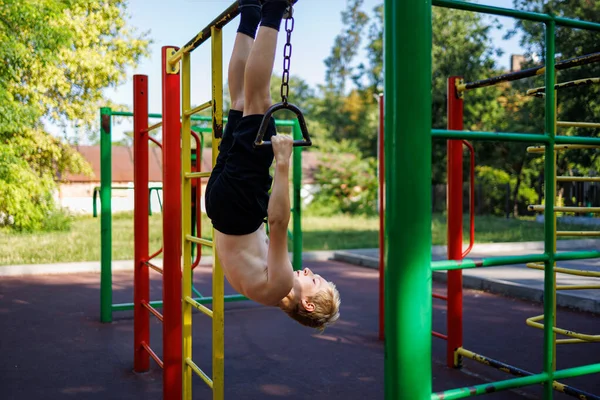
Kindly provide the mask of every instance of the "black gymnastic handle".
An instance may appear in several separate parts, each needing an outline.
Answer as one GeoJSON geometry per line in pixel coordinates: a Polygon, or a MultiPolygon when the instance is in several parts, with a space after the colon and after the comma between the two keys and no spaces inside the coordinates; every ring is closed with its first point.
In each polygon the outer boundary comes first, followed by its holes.
{"type": "Polygon", "coordinates": [[[265,113],[257,134],[254,144],[255,147],[268,146],[272,145],[271,141],[264,141],[262,140],[265,134],[269,124],[271,116],[277,111],[284,109],[290,110],[296,114],[302,134],[303,138],[302,140],[294,140],[293,147],[307,147],[313,145],[309,135],[308,130],[304,116],[301,110],[295,105],[288,103],[278,103],[271,106],[265,113]]]}

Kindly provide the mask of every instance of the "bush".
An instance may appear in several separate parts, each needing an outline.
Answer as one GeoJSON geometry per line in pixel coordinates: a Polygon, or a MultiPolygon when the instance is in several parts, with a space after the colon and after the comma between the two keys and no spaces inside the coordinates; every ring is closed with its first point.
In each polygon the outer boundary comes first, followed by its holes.
{"type": "Polygon", "coordinates": [[[60,208],[56,208],[58,209],[51,210],[43,221],[42,225],[41,230],[46,232],[55,231],[70,231],[73,221],[73,217],[67,210],[60,208]]]}
{"type": "Polygon", "coordinates": [[[362,158],[357,151],[339,146],[335,149],[332,149],[321,156],[314,176],[317,189],[314,194],[314,198],[308,208],[310,212],[319,215],[330,215],[342,213],[357,215],[371,216],[377,214],[378,183],[377,176],[377,162],[374,157],[362,158]]]}

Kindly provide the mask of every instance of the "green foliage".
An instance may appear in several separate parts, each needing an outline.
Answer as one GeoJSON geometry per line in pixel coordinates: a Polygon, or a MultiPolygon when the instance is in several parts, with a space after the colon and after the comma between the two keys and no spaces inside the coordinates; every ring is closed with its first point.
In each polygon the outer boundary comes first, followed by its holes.
{"type": "MultiPolygon", "coordinates": [[[[510,175],[505,171],[488,166],[476,166],[476,183],[485,194],[479,197],[483,203],[478,206],[483,209],[490,210],[492,214],[500,216],[505,215],[507,187],[514,189],[517,183],[517,178],[510,175]]],[[[535,204],[538,199],[535,189],[527,185],[520,185],[517,191],[517,198],[518,204],[522,205],[521,211],[525,211],[525,207],[529,204],[535,204]]]]}
{"type": "Polygon", "coordinates": [[[66,210],[57,208],[48,213],[46,217],[43,222],[42,229],[40,230],[47,232],[66,232],[70,230],[74,221],[74,217],[66,210]]]}
{"type": "Polygon", "coordinates": [[[317,188],[312,202],[309,207],[314,214],[327,215],[333,215],[339,213],[345,213],[355,215],[373,216],[377,214],[377,195],[378,191],[377,168],[376,158],[361,158],[360,153],[343,142],[339,144],[328,144],[319,158],[319,163],[314,177],[317,188]]]}
{"type": "Polygon", "coordinates": [[[72,126],[78,135],[96,124],[99,106],[104,103],[102,92],[106,87],[117,85],[125,80],[128,67],[135,66],[140,58],[147,53],[148,41],[145,34],[138,34],[127,27],[126,0],[51,0],[25,1],[7,0],[0,3],[0,112],[0,215],[5,215],[10,227],[17,230],[31,230],[44,229],[44,221],[52,220],[51,226],[66,225],[58,221],[52,195],[56,182],[65,172],[89,173],[90,169],[66,141],[55,138],[44,131],[44,122],[50,122],[63,127],[72,126]]]}

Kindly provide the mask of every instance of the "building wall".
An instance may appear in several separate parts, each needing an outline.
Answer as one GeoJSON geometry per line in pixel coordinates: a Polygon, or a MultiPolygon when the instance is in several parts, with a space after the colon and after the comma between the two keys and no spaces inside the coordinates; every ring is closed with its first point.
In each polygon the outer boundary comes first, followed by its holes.
{"type": "MultiPolygon", "coordinates": [[[[90,182],[88,183],[66,183],[60,184],[55,197],[57,204],[75,214],[93,214],[93,198],[94,188],[100,187],[99,182],[90,182]]],[[[114,182],[112,193],[112,212],[134,211],[134,199],[133,182],[114,182]],[[118,187],[124,189],[114,189],[118,187]]],[[[151,207],[153,212],[160,212],[160,204],[158,194],[162,202],[162,192],[152,190],[151,207]]],[[[150,182],[150,187],[162,187],[162,182],[150,182]]],[[[97,193],[97,203],[98,213],[100,210],[100,204],[99,193],[97,193]]]]}

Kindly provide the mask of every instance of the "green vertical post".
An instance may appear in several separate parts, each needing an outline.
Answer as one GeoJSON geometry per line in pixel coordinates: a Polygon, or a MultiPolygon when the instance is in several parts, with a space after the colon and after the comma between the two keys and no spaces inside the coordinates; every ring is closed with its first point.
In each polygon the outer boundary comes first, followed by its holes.
{"type": "MultiPolygon", "coordinates": [[[[300,270],[302,267],[302,247],[303,243],[301,217],[301,199],[302,177],[302,155],[303,147],[295,147],[293,151],[293,228],[293,242],[292,246],[293,256],[292,262],[294,270],[300,270]]],[[[295,140],[299,140],[303,138],[300,126],[298,120],[295,120],[293,127],[293,137],[295,140]]]]}
{"type": "Polygon", "coordinates": [[[101,231],[101,267],[100,286],[101,290],[100,307],[100,312],[101,322],[112,322],[112,316],[112,217],[111,196],[112,174],[112,161],[111,148],[112,144],[111,131],[111,108],[100,108],[100,140],[101,180],[100,189],[101,211],[100,219],[101,231]]]}
{"type": "Polygon", "coordinates": [[[555,368],[554,345],[554,335],[553,327],[555,323],[555,276],[554,272],[555,254],[555,216],[554,212],[555,190],[555,138],[556,130],[555,101],[556,97],[554,88],[555,80],[555,21],[548,21],[545,27],[545,45],[546,49],[545,56],[545,84],[547,88],[545,99],[545,131],[549,139],[545,147],[545,157],[544,161],[545,175],[544,243],[545,253],[549,258],[545,262],[544,279],[544,372],[548,373],[549,378],[544,387],[544,400],[553,400],[553,394],[552,382],[555,368]]]}
{"type": "Polygon", "coordinates": [[[432,0],[410,1],[385,0],[384,16],[385,114],[384,126],[386,195],[385,232],[385,359],[385,399],[430,400],[432,383],[431,357],[432,301],[431,242],[431,61],[432,39],[431,16],[432,0]]]}

